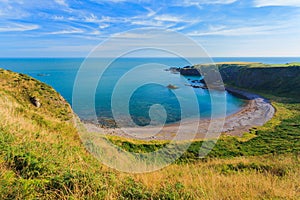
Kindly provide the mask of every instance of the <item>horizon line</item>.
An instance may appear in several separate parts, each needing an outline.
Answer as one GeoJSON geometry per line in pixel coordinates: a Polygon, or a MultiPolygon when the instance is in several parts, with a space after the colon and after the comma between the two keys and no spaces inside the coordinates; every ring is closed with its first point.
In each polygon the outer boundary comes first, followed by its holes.
{"type": "MultiPolygon", "coordinates": [[[[115,58],[113,57],[79,57],[81,56],[75,57],[55,57],[57,56],[49,57],[31,57],[27,56],[29,57],[0,57],[0,59],[76,59],[99,58],[115,58]]],[[[300,56],[211,56],[210,58],[300,58],[300,56]]],[[[149,58],[209,58],[209,57],[172,57],[168,57],[156,56],[158,57],[153,56],[149,57],[145,56],[146,57],[139,56],[137,57],[119,57],[122,58],[142,58],[140,59],[149,58]]]]}

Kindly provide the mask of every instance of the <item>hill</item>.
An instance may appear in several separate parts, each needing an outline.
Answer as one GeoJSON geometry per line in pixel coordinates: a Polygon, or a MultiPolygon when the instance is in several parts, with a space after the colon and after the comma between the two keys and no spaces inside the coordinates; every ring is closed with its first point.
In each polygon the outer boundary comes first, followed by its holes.
{"type": "MultiPolygon", "coordinates": [[[[80,129],[80,123],[67,102],[51,87],[28,76],[0,69],[0,199],[241,199],[246,198],[259,199],[294,199],[300,197],[299,163],[300,135],[299,131],[300,117],[300,108],[299,104],[287,101],[283,104],[280,97],[270,96],[277,110],[276,116],[265,126],[255,128],[241,138],[223,136],[207,159],[202,159],[198,157],[201,141],[195,141],[179,161],[160,171],[144,174],[127,174],[108,169],[87,152],[79,137],[80,129]],[[36,101],[41,104],[37,107],[36,101]]],[[[165,144],[159,143],[149,143],[118,138],[108,138],[115,143],[128,151],[150,151],[165,144]]]]}
{"type": "Polygon", "coordinates": [[[217,65],[219,69],[224,82],[228,85],[230,85],[241,88],[248,89],[271,94],[283,97],[292,97],[300,100],[300,63],[291,63],[280,65],[279,64],[273,65],[268,65],[260,63],[247,63],[243,64],[235,63],[218,63],[217,65]]]}
{"type": "MultiPolygon", "coordinates": [[[[200,64],[192,66],[188,66],[183,68],[174,68],[182,74],[180,75],[197,76],[204,75],[210,72],[206,71],[210,69],[214,70],[216,66],[219,71],[225,85],[230,86],[236,87],[257,92],[261,92],[265,94],[270,94],[283,97],[291,97],[299,102],[300,96],[300,75],[300,63],[272,64],[255,63],[247,62],[224,62],[220,63],[216,63],[215,65],[209,64],[200,64]]],[[[214,74],[210,74],[211,78],[213,78],[214,74]]]]}

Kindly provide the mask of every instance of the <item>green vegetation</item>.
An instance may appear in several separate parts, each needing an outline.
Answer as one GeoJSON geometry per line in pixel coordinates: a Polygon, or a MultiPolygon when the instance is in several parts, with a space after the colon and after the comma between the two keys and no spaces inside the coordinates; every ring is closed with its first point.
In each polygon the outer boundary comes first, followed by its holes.
{"type": "MultiPolygon", "coordinates": [[[[202,142],[198,141],[193,142],[186,153],[174,164],[162,170],[145,174],[128,174],[117,172],[104,166],[86,151],[79,138],[77,129],[78,119],[74,116],[70,107],[64,99],[50,87],[27,76],[3,70],[0,70],[0,199],[245,199],[300,199],[300,154],[300,105],[294,97],[293,91],[298,85],[289,89],[291,94],[288,98],[273,96],[273,91],[261,90],[254,90],[271,99],[277,111],[275,117],[262,127],[255,127],[241,138],[222,136],[209,156],[204,159],[199,159],[199,148],[202,142]],[[29,99],[34,96],[40,98],[41,108],[35,107],[29,99]]],[[[129,151],[138,152],[146,152],[156,150],[164,146],[165,142],[144,142],[111,137],[111,141],[129,151]]]]}
{"type": "MultiPolygon", "coordinates": [[[[220,62],[215,64],[219,67],[227,65],[236,66],[240,66],[250,68],[265,68],[282,67],[299,67],[300,65],[300,63],[298,62],[294,62],[282,64],[268,64],[256,62],[220,62]]],[[[202,66],[200,65],[195,65],[198,66],[202,66]]]]}
{"type": "Polygon", "coordinates": [[[89,155],[81,144],[74,124],[76,120],[69,105],[61,96],[50,87],[25,75],[9,72],[4,70],[0,70],[0,175],[0,199],[32,199],[37,198],[50,199],[67,198],[71,196],[78,198],[85,196],[94,198],[103,196],[106,192],[106,188],[110,181],[110,175],[103,170],[101,165],[89,155]],[[31,103],[30,98],[33,94],[41,100],[42,106],[38,109],[31,103]]]}
{"type": "Polygon", "coordinates": [[[206,64],[201,64],[197,65],[187,68],[183,68],[179,70],[182,75],[200,76],[200,71],[202,75],[211,81],[211,84],[219,85],[221,83],[215,82],[214,84],[215,78],[213,77],[219,77],[219,72],[221,75],[224,83],[228,86],[236,87],[265,94],[269,94],[270,93],[278,97],[282,97],[289,98],[295,102],[300,102],[300,63],[272,64],[255,63],[243,62],[224,62],[222,63],[216,63],[216,65],[206,64]],[[207,76],[208,72],[211,75],[207,76]]]}
{"type": "MultiPolygon", "coordinates": [[[[212,158],[218,157],[219,158],[230,158],[238,156],[255,156],[267,154],[282,154],[289,153],[298,154],[300,150],[300,104],[292,103],[287,103],[283,104],[274,102],[273,104],[277,110],[276,116],[262,127],[253,128],[250,133],[244,134],[251,139],[250,140],[229,136],[222,136],[218,141],[208,156],[212,158]]],[[[164,147],[166,143],[155,144],[151,143],[131,142],[133,141],[119,140],[113,139],[112,142],[126,150],[132,152],[150,152],[164,147]]],[[[195,141],[190,146],[183,156],[179,158],[178,163],[196,161],[200,159],[199,155],[203,141],[195,141]]],[[[167,152],[171,155],[172,155],[172,152],[167,152]]],[[[174,147],[174,155],[176,151],[174,147]]]]}
{"type": "Polygon", "coordinates": [[[276,95],[277,97],[281,97],[290,98],[288,102],[300,102],[300,67],[299,63],[289,63],[281,65],[277,64],[268,65],[260,63],[240,64],[232,64],[217,64],[218,67],[223,79],[224,83],[230,86],[241,88],[264,94],[271,95],[276,95]]]}

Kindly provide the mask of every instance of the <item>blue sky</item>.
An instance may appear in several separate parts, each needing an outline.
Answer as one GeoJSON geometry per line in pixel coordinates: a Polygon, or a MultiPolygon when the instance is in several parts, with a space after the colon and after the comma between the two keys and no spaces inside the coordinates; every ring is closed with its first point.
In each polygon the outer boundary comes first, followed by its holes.
{"type": "Polygon", "coordinates": [[[173,0],[161,0],[157,1],[151,0],[44,0],[37,1],[27,0],[0,0],[0,42],[1,46],[0,57],[84,57],[98,44],[113,35],[136,28],[154,27],[177,31],[190,37],[204,47],[210,56],[289,56],[300,57],[300,0],[173,0]]]}

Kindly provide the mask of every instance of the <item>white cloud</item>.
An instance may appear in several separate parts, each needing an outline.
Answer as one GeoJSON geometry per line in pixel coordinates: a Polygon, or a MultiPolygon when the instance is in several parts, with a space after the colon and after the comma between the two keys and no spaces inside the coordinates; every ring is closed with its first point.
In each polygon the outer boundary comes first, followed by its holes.
{"type": "Polygon", "coordinates": [[[69,5],[64,1],[66,0],[53,0],[58,4],[64,6],[68,7],[67,6],[69,5]]]}
{"type": "Polygon", "coordinates": [[[193,19],[188,19],[180,16],[166,15],[158,15],[153,18],[153,19],[159,22],[176,23],[172,25],[176,25],[178,23],[183,23],[194,24],[196,22],[200,22],[200,20],[195,18],[193,19]]]}
{"type": "MultiPolygon", "coordinates": [[[[99,19],[97,16],[92,13],[93,14],[88,15],[90,16],[85,16],[83,21],[86,22],[91,23],[105,23],[116,22],[120,20],[119,18],[112,18],[108,16],[103,16],[99,19]]],[[[78,19],[77,20],[81,21],[83,20],[78,19]]]]}
{"type": "Polygon", "coordinates": [[[2,1],[0,0],[0,13],[1,19],[23,19],[29,16],[30,14],[30,13],[23,9],[23,6],[21,2],[7,1],[2,1]]]}
{"type": "Polygon", "coordinates": [[[274,6],[289,6],[300,7],[300,0],[254,0],[254,5],[257,7],[274,6]]]}
{"type": "Polygon", "coordinates": [[[157,14],[160,10],[159,8],[157,11],[154,11],[153,9],[146,7],[145,8],[148,12],[147,17],[151,17],[157,14]]]}
{"type": "Polygon", "coordinates": [[[159,16],[154,17],[155,20],[160,21],[174,22],[178,22],[185,21],[180,18],[176,16],[166,15],[161,15],[159,16]]]}
{"type": "Polygon", "coordinates": [[[95,30],[89,33],[91,35],[100,35],[102,33],[98,30],[95,30]]]}
{"type": "Polygon", "coordinates": [[[181,31],[191,26],[190,24],[187,25],[175,27],[172,27],[171,30],[176,31],[181,31]]]}
{"type": "Polygon", "coordinates": [[[107,28],[111,25],[107,24],[102,24],[98,26],[100,27],[98,28],[103,29],[107,28]]]}
{"type": "Polygon", "coordinates": [[[81,29],[75,28],[71,28],[73,29],[70,29],[58,31],[47,33],[52,35],[67,34],[76,34],[83,33],[85,32],[81,29]]]}
{"type": "Polygon", "coordinates": [[[94,14],[90,14],[92,15],[85,17],[85,21],[88,22],[92,23],[96,23],[100,21],[97,16],[94,15],[94,14]]]}
{"type": "Polygon", "coordinates": [[[12,23],[14,24],[5,25],[7,26],[0,27],[0,32],[15,32],[13,31],[20,32],[34,30],[38,29],[39,27],[38,25],[30,24],[20,24],[12,23]]]}
{"type": "Polygon", "coordinates": [[[230,4],[235,2],[238,0],[184,0],[179,3],[180,4],[181,4],[185,6],[196,6],[201,7],[201,5],[210,4],[230,4]]]}
{"type": "Polygon", "coordinates": [[[68,17],[67,19],[71,21],[74,21],[79,20],[74,17],[68,17]]]}
{"type": "Polygon", "coordinates": [[[226,28],[223,26],[219,26],[221,27],[214,27],[210,30],[205,32],[198,31],[194,31],[188,34],[190,36],[208,36],[212,35],[229,36],[236,36],[255,35],[264,35],[269,34],[276,30],[282,28],[279,26],[252,26],[246,27],[230,28],[226,28]]]}
{"type": "Polygon", "coordinates": [[[53,19],[59,21],[61,21],[65,19],[64,16],[54,16],[53,19]]]}
{"type": "Polygon", "coordinates": [[[148,20],[134,20],[130,22],[132,23],[131,24],[135,25],[148,26],[159,27],[164,25],[165,24],[160,21],[148,20]]]}

